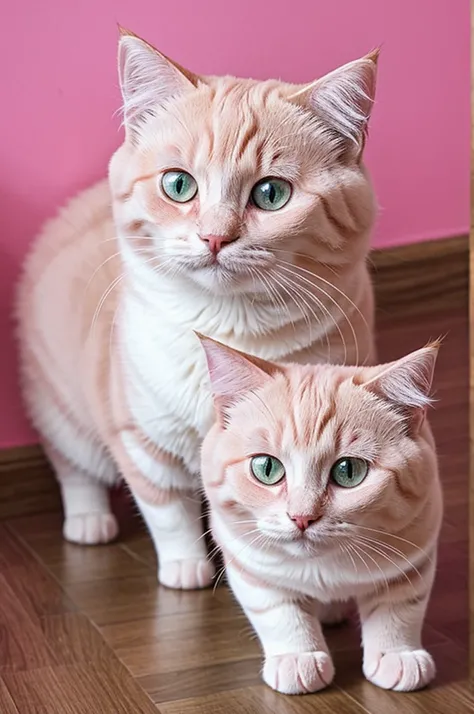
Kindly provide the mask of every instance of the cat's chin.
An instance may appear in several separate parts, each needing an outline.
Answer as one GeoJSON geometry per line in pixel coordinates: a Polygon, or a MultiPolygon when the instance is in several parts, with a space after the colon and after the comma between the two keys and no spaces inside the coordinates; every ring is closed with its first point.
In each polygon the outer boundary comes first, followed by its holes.
{"type": "Polygon", "coordinates": [[[244,294],[255,290],[255,281],[253,277],[246,272],[216,264],[212,264],[189,271],[189,277],[202,288],[213,294],[222,295],[227,295],[244,294]]]}
{"type": "Polygon", "coordinates": [[[272,532],[267,534],[272,543],[278,543],[290,554],[295,556],[300,555],[306,556],[310,555],[315,556],[327,554],[330,550],[334,549],[334,543],[330,538],[318,537],[312,537],[307,534],[301,533],[280,533],[276,534],[272,532]]]}

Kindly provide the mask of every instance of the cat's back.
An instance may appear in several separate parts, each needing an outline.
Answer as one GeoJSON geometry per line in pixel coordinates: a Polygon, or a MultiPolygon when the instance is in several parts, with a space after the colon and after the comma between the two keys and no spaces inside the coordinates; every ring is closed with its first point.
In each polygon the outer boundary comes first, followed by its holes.
{"type": "Polygon", "coordinates": [[[46,223],[33,245],[25,261],[18,288],[16,310],[17,314],[21,372],[26,402],[31,407],[37,393],[45,383],[72,406],[80,408],[81,394],[81,361],[85,343],[93,334],[94,321],[104,327],[104,322],[111,322],[114,310],[113,290],[100,309],[101,299],[120,272],[108,183],[104,180],[81,193],[67,204],[56,217],[46,223]]]}

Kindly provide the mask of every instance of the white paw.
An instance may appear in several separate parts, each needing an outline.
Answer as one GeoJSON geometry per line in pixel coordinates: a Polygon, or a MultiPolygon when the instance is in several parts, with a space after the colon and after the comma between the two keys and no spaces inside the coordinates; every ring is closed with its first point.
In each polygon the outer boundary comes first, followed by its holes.
{"type": "Polygon", "coordinates": [[[85,545],[105,544],[113,540],[117,537],[119,530],[117,521],[114,515],[110,513],[95,513],[91,514],[77,515],[66,518],[63,527],[63,535],[65,539],[73,543],[85,545]]]}
{"type": "Polygon", "coordinates": [[[207,587],[211,584],[215,573],[214,565],[206,558],[200,558],[198,559],[186,559],[170,561],[160,564],[158,576],[160,583],[168,588],[189,590],[194,589],[199,589],[207,587]]]}
{"type": "Polygon", "coordinates": [[[365,677],[374,684],[382,688],[403,692],[412,691],[425,687],[434,679],[436,672],[435,664],[431,655],[425,650],[420,649],[411,651],[390,652],[365,660],[363,669],[365,677]]]}
{"type": "Polygon", "coordinates": [[[303,694],[316,692],[328,686],[334,677],[334,667],[330,655],[322,651],[283,655],[270,657],[265,660],[263,672],[263,679],[271,688],[284,694],[303,694]]]}

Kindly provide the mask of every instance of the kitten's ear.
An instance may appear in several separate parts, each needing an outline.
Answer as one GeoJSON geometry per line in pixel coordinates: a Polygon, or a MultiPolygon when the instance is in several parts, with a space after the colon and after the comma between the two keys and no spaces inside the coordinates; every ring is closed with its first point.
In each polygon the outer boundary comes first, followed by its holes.
{"type": "Polygon", "coordinates": [[[438,340],[390,364],[367,369],[367,379],[363,381],[363,387],[386,400],[407,416],[412,434],[416,435],[421,427],[427,407],[432,401],[430,394],[431,390],[435,365],[441,342],[438,340]]]}
{"type": "Polygon", "coordinates": [[[123,106],[124,124],[127,131],[135,132],[147,116],[171,97],[192,89],[197,86],[198,77],[171,60],[161,53],[148,43],[130,32],[119,27],[120,36],[119,40],[118,59],[119,80],[123,99],[123,106]]]}
{"type": "Polygon", "coordinates": [[[219,416],[224,417],[229,408],[250,392],[261,387],[275,374],[281,370],[277,366],[233,349],[203,335],[195,333],[200,340],[205,353],[214,400],[219,416]]]}
{"type": "Polygon", "coordinates": [[[377,49],[364,57],[343,66],[328,74],[302,89],[290,98],[308,106],[330,127],[341,137],[354,145],[359,157],[364,146],[370,116],[375,97],[377,66],[379,50],[377,49]]]}

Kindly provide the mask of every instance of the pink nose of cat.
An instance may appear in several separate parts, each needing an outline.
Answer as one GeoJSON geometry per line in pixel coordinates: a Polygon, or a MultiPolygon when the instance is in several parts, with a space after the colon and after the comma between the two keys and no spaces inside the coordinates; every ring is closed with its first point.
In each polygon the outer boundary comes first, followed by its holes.
{"type": "Polygon", "coordinates": [[[289,515],[290,519],[295,523],[300,530],[304,532],[309,526],[316,522],[316,518],[309,516],[295,515],[293,516],[289,515]]]}
{"type": "Polygon", "coordinates": [[[208,243],[209,251],[215,256],[219,253],[224,246],[232,242],[237,239],[237,236],[219,235],[201,235],[201,240],[208,243]]]}

